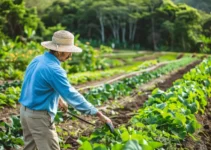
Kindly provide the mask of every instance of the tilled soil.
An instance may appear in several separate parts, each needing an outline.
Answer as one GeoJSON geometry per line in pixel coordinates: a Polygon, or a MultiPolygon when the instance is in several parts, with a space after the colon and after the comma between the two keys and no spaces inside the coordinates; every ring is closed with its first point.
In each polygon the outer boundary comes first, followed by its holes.
{"type": "MultiPolygon", "coordinates": [[[[101,111],[102,111],[108,116],[111,118],[113,123],[115,127],[117,127],[123,124],[129,125],[128,122],[135,114],[138,109],[143,106],[144,102],[148,99],[148,97],[153,89],[145,91],[142,91],[143,94],[139,95],[138,92],[131,95],[134,95],[131,97],[124,97],[124,99],[117,100],[119,101],[119,108],[118,106],[115,108],[112,107],[112,104],[108,107],[101,107],[101,111]]],[[[163,82],[162,83],[158,83],[156,84],[158,88],[162,89],[160,90],[165,90],[171,87],[174,81],[180,78],[192,68],[193,68],[201,62],[199,61],[197,61],[193,63],[181,69],[180,69],[172,74],[167,78],[165,76],[165,80],[159,80],[163,82]]],[[[76,141],[77,139],[76,135],[75,137],[70,136],[66,142],[66,143],[71,144],[72,148],[69,149],[73,150],[77,150],[79,145],[76,141]]],[[[86,135],[84,136],[90,135],[93,129],[93,128],[89,130],[83,131],[81,135],[86,135]]],[[[141,86],[147,86],[147,84],[143,85],[141,86]]],[[[98,127],[100,123],[98,121],[98,127]]],[[[108,104],[106,104],[106,106],[110,105],[108,104]]]]}
{"type": "Polygon", "coordinates": [[[173,86],[173,82],[178,79],[181,78],[182,78],[182,76],[186,73],[192,68],[193,68],[200,63],[198,62],[200,61],[197,61],[189,65],[184,69],[179,70],[176,74],[171,76],[165,80],[165,84],[161,83],[160,83],[156,86],[160,88],[158,89],[160,89],[164,91],[170,87],[173,86]]]}

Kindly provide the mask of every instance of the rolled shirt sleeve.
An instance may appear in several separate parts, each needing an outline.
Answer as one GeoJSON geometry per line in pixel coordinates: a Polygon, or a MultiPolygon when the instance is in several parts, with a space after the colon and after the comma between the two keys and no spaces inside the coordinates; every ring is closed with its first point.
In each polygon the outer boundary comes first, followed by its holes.
{"type": "Polygon", "coordinates": [[[56,92],[58,92],[61,97],[69,104],[77,110],[85,114],[95,115],[96,114],[98,110],[90,103],[72,86],[70,84],[67,78],[67,74],[66,74],[65,70],[59,67],[52,69],[52,74],[50,83],[52,87],[53,87],[56,92]]]}

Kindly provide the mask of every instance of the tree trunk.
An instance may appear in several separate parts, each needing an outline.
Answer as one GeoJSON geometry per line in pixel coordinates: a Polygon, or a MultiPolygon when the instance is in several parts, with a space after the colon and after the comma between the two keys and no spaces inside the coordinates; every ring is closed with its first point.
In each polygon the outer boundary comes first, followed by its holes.
{"type": "Polygon", "coordinates": [[[173,51],[174,45],[174,34],[171,34],[171,51],[173,51]]]}
{"type": "Polygon", "coordinates": [[[101,32],[101,37],[103,44],[105,41],[105,37],[104,30],[103,17],[101,15],[99,19],[100,20],[101,32]]]}
{"type": "Polygon", "coordinates": [[[125,37],[126,31],[126,27],[124,27],[126,26],[122,27],[122,42],[125,43],[126,42],[125,37]]]}
{"type": "Polygon", "coordinates": [[[152,28],[152,35],[153,49],[156,50],[157,50],[157,45],[155,37],[155,32],[154,21],[154,17],[151,18],[152,28]]]}
{"type": "Polygon", "coordinates": [[[116,27],[116,32],[117,40],[119,43],[120,39],[119,28],[120,27],[116,27]]]}
{"type": "Polygon", "coordinates": [[[132,41],[132,27],[133,25],[130,21],[129,26],[129,41],[132,41]]]}
{"type": "Polygon", "coordinates": [[[116,29],[114,21],[113,16],[110,15],[110,24],[109,22],[113,35],[115,40],[117,38],[116,35],[116,31],[115,27],[116,29]]]}
{"type": "Polygon", "coordinates": [[[183,51],[186,51],[186,46],[184,38],[184,35],[182,33],[182,39],[183,51]]]}
{"type": "Polygon", "coordinates": [[[100,29],[101,37],[101,39],[103,43],[105,42],[105,38],[104,27],[103,16],[101,12],[97,11],[97,15],[99,19],[101,31],[100,29]]]}
{"type": "MultiPolygon", "coordinates": [[[[155,27],[154,18],[152,15],[151,19],[152,31],[152,37],[153,49],[156,50],[157,50],[157,45],[155,37],[155,27]]],[[[154,10],[153,11],[153,6],[151,6],[151,14],[153,14],[154,10]]]]}
{"type": "Polygon", "coordinates": [[[110,24],[109,22],[113,35],[115,40],[119,41],[120,39],[120,35],[119,37],[120,34],[119,33],[120,27],[118,23],[119,22],[115,20],[111,14],[110,16],[110,24]]]}
{"type": "Polygon", "coordinates": [[[13,37],[15,33],[14,28],[13,30],[13,26],[9,21],[8,23],[11,33],[12,38],[13,37]]]}
{"type": "Polygon", "coordinates": [[[132,32],[132,38],[131,40],[133,43],[135,36],[137,26],[135,21],[134,26],[132,32]]]}

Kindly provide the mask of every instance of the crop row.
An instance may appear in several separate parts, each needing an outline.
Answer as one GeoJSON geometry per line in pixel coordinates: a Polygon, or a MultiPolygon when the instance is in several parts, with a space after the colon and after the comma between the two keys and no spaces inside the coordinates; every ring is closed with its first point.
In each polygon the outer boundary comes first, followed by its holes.
{"type": "Polygon", "coordinates": [[[177,80],[172,87],[165,92],[158,89],[155,89],[152,94],[141,109],[138,112],[130,121],[130,126],[126,127],[123,125],[116,129],[113,134],[105,127],[98,129],[89,137],[82,137],[78,140],[81,144],[79,150],[95,150],[99,149],[104,150],[113,150],[140,149],[144,150],[163,149],[174,149],[178,148],[180,141],[187,137],[188,135],[194,138],[193,133],[201,127],[201,126],[196,119],[195,114],[199,113],[203,113],[207,104],[207,100],[211,95],[211,78],[210,80],[211,72],[211,59],[205,60],[199,65],[183,76],[183,78],[177,80]]]}
{"type": "Polygon", "coordinates": [[[126,96],[130,94],[131,94],[131,92],[142,84],[168,73],[179,68],[188,64],[197,59],[189,58],[181,58],[183,59],[176,61],[178,62],[170,63],[153,71],[149,72],[144,72],[143,74],[129,78],[124,79],[120,81],[116,82],[112,84],[106,84],[97,88],[92,89],[86,93],[84,93],[85,98],[93,104],[96,105],[102,105],[100,104],[110,99],[117,99],[122,96],[126,96]]]}
{"type": "Polygon", "coordinates": [[[68,78],[71,83],[72,84],[76,85],[78,84],[85,83],[89,81],[94,81],[99,80],[106,77],[111,77],[111,76],[119,74],[124,73],[132,72],[137,70],[144,69],[151,66],[158,63],[157,62],[156,60],[148,60],[150,61],[140,62],[136,62],[131,65],[123,66],[125,67],[120,67],[112,69],[100,71],[88,72],[72,74],[68,75],[68,78]]]}

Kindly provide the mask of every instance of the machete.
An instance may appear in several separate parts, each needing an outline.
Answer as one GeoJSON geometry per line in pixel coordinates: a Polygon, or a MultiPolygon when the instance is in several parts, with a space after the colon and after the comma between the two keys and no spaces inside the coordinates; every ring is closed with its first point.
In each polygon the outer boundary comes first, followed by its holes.
{"type": "MultiPolygon", "coordinates": [[[[81,118],[74,114],[70,112],[68,112],[68,114],[84,122],[93,126],[97,126],[96,125],[81,118]]],[[[106,122],[106,125],[113,134],[115,132],[114,129],[113,125],[110,123],[106,122]]]]}

